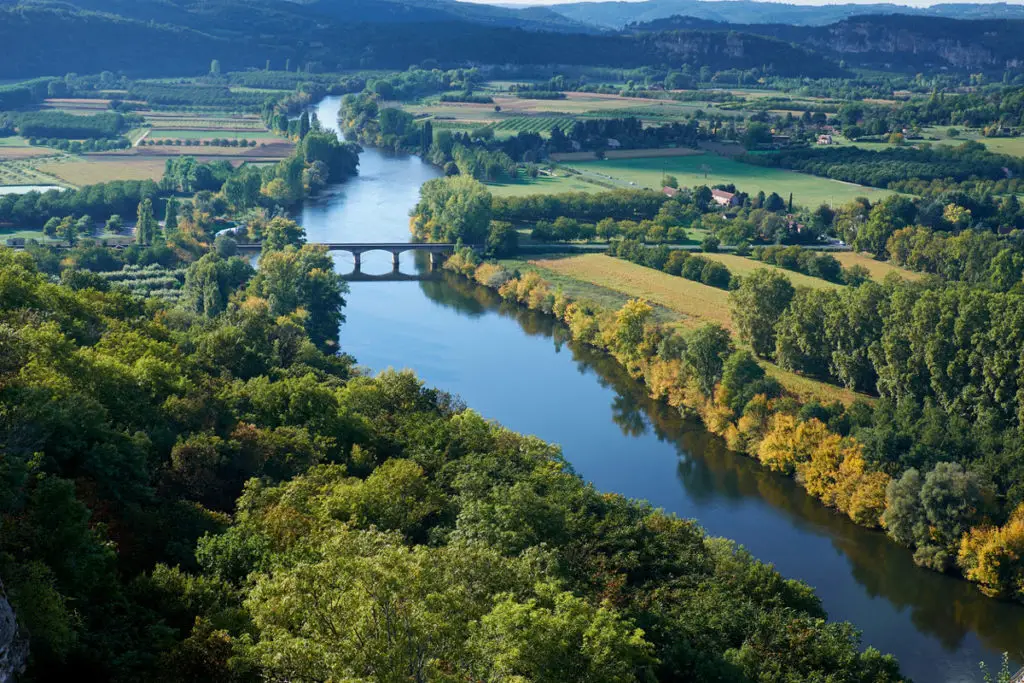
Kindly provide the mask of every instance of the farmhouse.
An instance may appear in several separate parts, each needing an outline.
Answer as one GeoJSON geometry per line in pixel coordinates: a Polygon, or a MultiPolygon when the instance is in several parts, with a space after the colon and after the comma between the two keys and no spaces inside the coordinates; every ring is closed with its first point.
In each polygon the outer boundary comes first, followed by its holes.
{"type": "Polygon", "coordinates": [[[665,186],[662,191],[667,197],[673,198],[680,194],[680,190],[679,189],[667,186],[665,186]]]}
{"type": "Polygon", "coordinates": [[[739,200],[736,195],[736,194],[716,189],[711,190],[713,201],[722,206],[734,206],[738,204],[739,200]]]}
{"type": "Polygon", "coordinates": [[[833,145],[833,139],[830,134],[823,134],[818,136],[817,141],[817,145],[833,145]]]}

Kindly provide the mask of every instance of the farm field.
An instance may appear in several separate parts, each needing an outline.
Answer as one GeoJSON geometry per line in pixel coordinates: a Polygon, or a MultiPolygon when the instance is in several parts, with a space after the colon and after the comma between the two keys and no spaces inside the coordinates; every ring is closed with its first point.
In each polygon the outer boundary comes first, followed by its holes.
{"type": "Polygon", "coordinates": [[[561,258],[532,260],[533,264],[543,269],[626,294],[631,297],[639,297],[664,307],[681,315],[684,326],[695,327],[705,322],[716,322],[731,329],[732,323],[729,311],[728,292],[603,254],[586,254],[561,258]]]}
{"type": "Polygon", "coordinates": [[[50,157],[4,159],[0,154],[0,187],[7,186],[30,186],[34,185],[47,186],[65,185],[66,183],[51,175],[40,171],[37,167],[41,161],[50,159],[50,157]]]}
{"type": "MultiPolygon", "coordinates": [[[[601,254],[587,254],[578,256],[532,260],[531,264],[537,267],[542,276],[548,277],[552,274],[593,285],[602,290],[618,292],[630,298],[640,298],[681,315],[684,327],[695,328],[707,322],[716,323],[733,330],[729,306],[729,294],[725,291],[601,254]]],[[[825,404],[837,400],[848,405],[857,399],[867,397],[848,390],[787,371],[771,363],[761,362],[766,371],[790,391],[806,400],[815,399],[825,404]]],[[[589,296],[588,292],[582,291],[581,296],[589,296]]],[[[552,278],[553,283],[565,285],[552,278]]]]}
{"type": "Polygon", "coordinates": [[[823,203],[837,205],[849,202],[860,195],[875,201],[893,193],[892,192],[786,170],[758,167],[715,155],[704,154],[682,157],[584,162],[570,164],[571,168],[607,175],[642,187],[659,188],[664,174],[675,175],[682,187],[734,183],[739,190],[755,195],[758,191],[775,192],[785,198],[792,192],[795,204],[813,208],[823,203]]]}
{"type": "Polygon", "coordinates": [[[236,131],[221,129],[202,130],[192,129],[151,129],[148,139],[192,139],[199,140],[220,138],[221,139],[249,139],[279,140],[282,138],[264,130],[236,131]]]}
{"type": "Polygon", "coordinates": [[[734,254],[720,253],[702,253],[701,256],[722,263],[735,275],[744,276],[760,269],[770,269],[778,271],[787,277],[795,287],[806,287],[814,289],[836,289],[842,287],[841,285],[769,264],[762,263],[756,260],[734,254]]]}
{"type": "Polygon", "coordinates": [[[67,157],[37,165],[39,170],[72,185],[80,186],[117,180],[158,180],[163,176],[165,160],[157,158],[149,158],[131,155],[92,155],[85,158],[67,157]]]}
{"type": "Polygon", "coordinates": [[[566,99],[550,100],[522,98],[500,92],[488,91],[495,102],[487,104],[442,102],[435,97],[422,103],[401,105],[404,110],[418,117],[432,117],[436,127],[465,128],[493,124],[500,135],[503,130],[508,134],[518,129],[507,126],[502,127],[502,123],[519,118],[563,118],[570,123],[577,118],[611,118],[633,116],[652,123],[664,123],[686,119],[699,109],[707,113],[733,117],[742,112],[724,110],[702,102],[684,102],[592,93],[566,93],[566,99]]]}
{"type": "Polygon", "coordinates": [[[913,281],[921,279],[924,274],[908,270],[884,261],[879,261],[865,254],[854,252],[836,252],[831,254],[846,268],[856,265],[864,266],[871,275],[872,280],[879,282],[883,281],[887,275],[894,273],[905,279],[913,281]]]}
{"type": "Polygon", "coordinates": [[[925,136],[929,138],[934,137],[939,139],[929,141],[935,144],[954,146],[959,145],[968,140],[981,143],[988,149],[995,153],[1024,157],[1024,136],[1012,137],[986,137],[978,130],[966,129],[956,126],[934,126],[923,129],[925,136]],[[959,136],[949,138],[948,131],[951,127],[959,130],[959,136]]]}

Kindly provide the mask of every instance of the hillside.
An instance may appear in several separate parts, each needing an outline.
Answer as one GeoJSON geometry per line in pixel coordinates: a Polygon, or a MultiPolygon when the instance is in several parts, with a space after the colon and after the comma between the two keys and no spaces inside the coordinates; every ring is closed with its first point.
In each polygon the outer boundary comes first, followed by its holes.
{"type": "Polygon", "coordinates": [[[850,66],[912,72],[921,69],[949,68],[967,71],[1014,68],[1020,65],[1019,35],[1024,29],[1024,20],[995,19],[977,20],[962,20],[939,17],[926,17],[897,14],[864,16],[846,19],[826,26],[796,26],[779,23],[763,24],[726,23],[678,16],[630,27],[639,32],[660,32],[672,30],[691,30],[733,32],[761,35],[800,45],[805,48],[823,53],[836,61],[843,60],[850,66]]]}
{"type": "Polygon", "coordinates": [[[917,16],[937,16],[961,19],[1024,19],[1024,7],[1003,2],[987,4],[951,3],[921,8],[892,3],[859,4],[851,3],[821,6],[797,5],[749,0],[645,0],[641,2],[581,2],[556,5],[553,9],[567,18],[582,23],[605,28],[622,28],[628,24],[646,22],[678,15],[714,21],[745,23],[778,23],[813,26],[827,25],[849,17],[873,14],[911,14],[917,16]]]}
{"type": "Polygon", "coordinates": [[[0,11],[0,37],[9,54],[0,66],[0,78],[121,70],[132,75],[154,76],[204,72],[212,59],[219,59],[225,69],[263,68],[268,59],[277,69],[288,59],[292,68],[309,66],[312,70],[406,68],[411,64],[457,66],[469,63],[553,65],[558,64],[625,67],[658,66],[676,69],[684,64],[721,69],[769,66],[779,75],[830,76],[841,73],[836,65],[773,37],[694,30],[622,35],[530,30],[527,26],[540,26],[547,12],[529,12],[526,25],[506,24],[512,12],[455,8],[465,16],[457,21],[447,8],[455,3],[426,0],[356,0],[352,3],[327,2],[283,3],[270,0],[213,0],[196,5],[168,2],[113,0],[79,0],[79,6],[46,2],[12,5],[0,11]]]}

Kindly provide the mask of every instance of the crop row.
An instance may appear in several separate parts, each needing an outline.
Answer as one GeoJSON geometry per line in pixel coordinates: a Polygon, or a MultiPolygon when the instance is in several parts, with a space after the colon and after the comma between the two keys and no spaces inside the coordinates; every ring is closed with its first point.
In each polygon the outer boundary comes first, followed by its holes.
{"type": "Polygon", "coordinates": [[[498,123],[494,127],[496,131],[530,132],[539,133],[548,133],[556,128],[566,131],[570,130],[575,122],[574,118],[566,116],[518,116],[505,119],[498,123]]]}

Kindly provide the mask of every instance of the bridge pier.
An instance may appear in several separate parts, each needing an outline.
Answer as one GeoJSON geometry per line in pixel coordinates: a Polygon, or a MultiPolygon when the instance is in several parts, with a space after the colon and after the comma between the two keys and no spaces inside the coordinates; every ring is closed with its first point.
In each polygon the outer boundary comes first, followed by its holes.
{"type": "Polygon", "coordinates": [[[400,271],[400,252],[396,251],[392,252],[393,260],[393,271],[397,273],[400,271]]]}
{"type": "Polygon", "coordinates": [[[354,259],[354,272],[361,272],[361,252],[352,252],[354,259]]]}
{"type": "Polygon", "coordinates": [[[431,251],[429,255],[430,270],[433,270],[442,265],[446,259],[446,255],[439,252],[431,251]]]}

